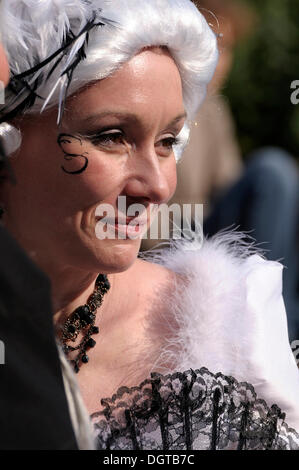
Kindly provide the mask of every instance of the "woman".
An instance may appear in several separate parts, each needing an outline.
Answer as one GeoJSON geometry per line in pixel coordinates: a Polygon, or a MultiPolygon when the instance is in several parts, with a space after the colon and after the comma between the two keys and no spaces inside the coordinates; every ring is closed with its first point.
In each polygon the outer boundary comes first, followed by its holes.
{"type": "Polygon", "coordinates": [[[173,195],[176,184],[176,163],[186,142],[188,124],[204,97],[207,84],[213,75],[217,59],[216,39],[203,17],[189,0],[120,1],[115,5],[98,0],[23,1],[3,1],[1,16],[4,40],[10,63],[12,75],[1,114],[7,146],[21,136],[20,148],[9,156],[17,181],[15,186],[4,185],[1,192],[3,223],[35,262],[50,278],[57,337],[75,370],[82,396],[95,425],[98,448],[296,448],[299,435],[288,427],[278,406],[282,407],[291,426],[299,428],[298,371],[287,341],[286,319],[280,289],[281,266],[277,263],[268,263],[242,243],[242,235],[227,234],[203,245],[196,233],[193,241],[181,241],[165,254],[154,253],[153,263],[137,258],[141,236],[149,226],[149,214],[173,195]],[[112,400],[99,400],[104,397],[110,397],[118,391],[112,400]]]}

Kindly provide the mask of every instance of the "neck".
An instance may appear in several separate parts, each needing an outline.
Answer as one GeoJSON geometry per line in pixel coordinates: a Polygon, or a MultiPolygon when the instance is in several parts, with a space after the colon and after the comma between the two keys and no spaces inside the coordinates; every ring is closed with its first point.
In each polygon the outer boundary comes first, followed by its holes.
{"type": "MultiPolygon", "coordinates": [[[[55,273],[49,270],[46,271],[50,279],[52,288],[52,302],[54,314],[54,323],[58,325],[65,322],[68,316],[72,314],[76,308],[87,303],[88,298],[93,292],[95,288],[95,282],[99,273],[88,272],[71,267],[64,267],[59,270],[55,269],[55,273]]],[[[115,274],[109,274],[108,276],[111,287],[109,291],[104,296],[101,308],[102,315],[106,309],[109,300],[114,289],[115,278],[115,274]]]]}

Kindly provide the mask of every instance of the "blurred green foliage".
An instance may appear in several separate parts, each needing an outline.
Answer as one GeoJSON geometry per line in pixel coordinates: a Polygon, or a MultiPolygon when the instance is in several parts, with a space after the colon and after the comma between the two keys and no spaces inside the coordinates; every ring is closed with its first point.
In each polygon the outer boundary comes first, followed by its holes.
{"type": "Polygon", "coordinates": [[[257,13],[257,20],[249,37],[241,41],[236,47],[234,65],[223,92],[229,99],[236,122],[241,147],[244,155],[255,148],[266,145],[276,145],[284,148],[298,158],[299,154],[299,104],[295,106],[291,102],[291,83],[295,80],[299,80],[299,0],[246,0],[250,7],[254,7],[257,13]]]}

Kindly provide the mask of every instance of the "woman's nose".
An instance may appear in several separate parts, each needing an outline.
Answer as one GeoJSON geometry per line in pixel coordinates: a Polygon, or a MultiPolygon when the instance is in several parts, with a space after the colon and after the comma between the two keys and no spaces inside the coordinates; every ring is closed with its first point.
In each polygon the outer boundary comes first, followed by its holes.
{"type": "Polygon", "coordinates": [[[172,194],[171,184],[171,180],[177,177],[171,173],[175,173],[175,162],[174,158],[171,166],[167,160],[157,156],[154,149],[146,152],[136,152],[136,158],[132,159],[131,164],[131,175],[127,182],[125,190],[128,195],[132,197],[144,198],[153,203],[160,204],[168,201],[172,194]]]}

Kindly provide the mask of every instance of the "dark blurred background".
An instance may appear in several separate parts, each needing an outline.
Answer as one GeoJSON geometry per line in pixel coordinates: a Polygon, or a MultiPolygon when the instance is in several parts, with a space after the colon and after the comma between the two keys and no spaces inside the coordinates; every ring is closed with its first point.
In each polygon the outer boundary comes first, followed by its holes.
{"type": "MultiPolygon", "coordinates": [[[[227,3],[227,11],[231,10],[232,16],[236,16],[236,23],[245,23],[242,27],[246,28],[246,18],[242,18],[242,7],[249,8],[247,16],[247,34],[234,44],[234,58],[231,71],[225,84],[222,88],[222,93],[228,97],[234,118],[243,157],[254,149],[267,145],[278,146],[288,151],[297,159],[299,158],[299,105],[292,105],[290,98],[292,91],[290,87],[292,82],[299,79],[299,0],[235,0],[234,2],[222,0],[223,6],[227,3]],[[237,10],[240,6],[239,15],[237,10]]],[[[222,29],[221,18],[219,28],[222,29]]]]}

